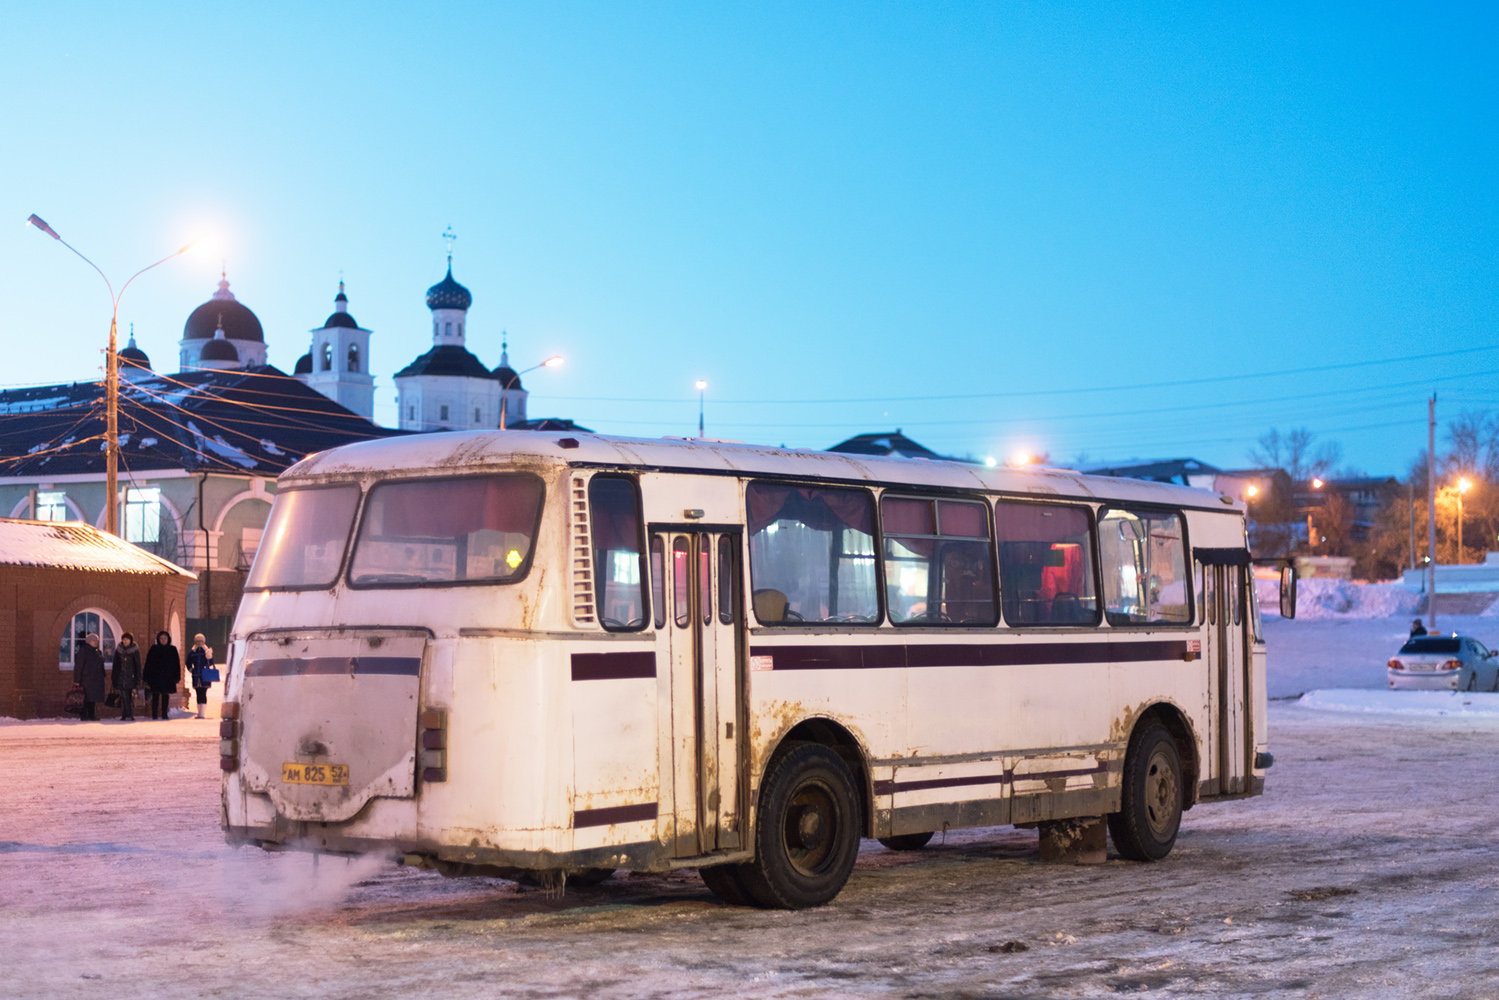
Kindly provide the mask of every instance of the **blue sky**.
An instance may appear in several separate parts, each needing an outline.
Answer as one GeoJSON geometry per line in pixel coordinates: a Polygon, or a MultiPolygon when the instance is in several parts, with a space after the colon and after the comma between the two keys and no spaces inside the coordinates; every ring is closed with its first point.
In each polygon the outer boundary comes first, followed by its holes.
{"type": "Polygon", "coordinates": [[[21,222],[35,211],[118,280],[203,231],[211,244],[144,276],[124,297],[120,318],[168,371],[188,312],[211,294],[223,260],[234,291],[263,321],[273,363],[290,371],[345,277],[353,315],[371,330],[378,420],[395,422],[393,373],[431,345],[424,290],[443,276],[444,227],[456,230],[454,275],[474,292],[468,346],[493,367],[506,330],[516,368],[561,352],[568,364],[526,376],[531,415],[564,415],[608,434],[695,434],[698,378],[706,379],[709,436],[822,448],[858,431],[898,428],[941,452],[982,456],[1032,448],[1063,462],[1189,455],[1233,467],[1265,429],[1304,426],[1342,445],[1346,463],[1373,473],[1402,473],[1425,441],[1425,396],[1437,391],[1439,418],[1498,404],[1495,24],[1491,12],[1475,7],[1248,5],[1230,6],[863,4],[98,5],[58,3],[10,11],[0,41],[0,223],[0,310],[9,384],[95,378],[109,318],[104,286],[80,261],[21,222]]]}

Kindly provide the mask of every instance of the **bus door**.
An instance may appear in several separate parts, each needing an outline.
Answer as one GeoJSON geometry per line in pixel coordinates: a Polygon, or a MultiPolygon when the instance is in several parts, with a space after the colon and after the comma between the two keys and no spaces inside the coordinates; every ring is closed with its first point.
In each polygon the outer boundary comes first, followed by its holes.
{"type": "Polygon", "coordinates": [[[1249,609],[1246,604],[1246,567],[1242,565],[1206,564],[1203,569],[1208,638],[1205,660],[1210,673],[1210,689],[1215,710],[1212,722],[1217,795],[1239,794],[1246,790],[1247,758],[1253,751],[1248,710],[1250,694],[1250,664],[1246,636],[1249,609]]]}
{"type": "Polygon", "coordinates": [[[738,531],[706,527],[660,531],[653,536],[653,550],[666,554],[661,569],[667,585],[664,629],[669,635],[672,817],[674,856],[687,857],[741,847],[743,840],[742,779],[745,741],[743,689],[744,620],[741,590],[741,535],[738,531]]]}

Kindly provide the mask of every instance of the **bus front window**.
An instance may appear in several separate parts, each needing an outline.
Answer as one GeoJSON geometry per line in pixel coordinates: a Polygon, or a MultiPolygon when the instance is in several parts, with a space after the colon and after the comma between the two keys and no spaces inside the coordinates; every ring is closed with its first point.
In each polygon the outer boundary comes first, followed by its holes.
{"type": "Polygon", "coordinates": [[[247,589],[304,589],[330,587],[338,575],[360,494],[359,488],[351,484],[344,486],[290,490],[280,493],[277,497],[246,585],[247,589]]]}
{"type": "Polygon", "coordinates": [[[527,474],[451,479],[384,483],[372,489],[356,542],[349,578],[351,586],[472,583],[477,582],[509,583],[523,578],[529,566],[542,507],[543,484],[527,474]]]}

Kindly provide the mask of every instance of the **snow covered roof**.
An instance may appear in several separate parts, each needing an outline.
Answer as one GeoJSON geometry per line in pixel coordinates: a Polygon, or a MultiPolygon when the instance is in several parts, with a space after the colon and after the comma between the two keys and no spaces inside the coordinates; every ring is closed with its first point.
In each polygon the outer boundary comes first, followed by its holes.
{"type": "Polygon", "coordinates": [[[174,575],[196,580],[196,575],[117,537],[79,522],[55,522],[13,519],[0,519],[0,565],[47,567],[153,575],[174,575]]]}
{"type": "MultiPolygon", "coordinates": [[[[119,427],[122,473],[178,470],[275,476],[308,454],[353,442],[404,433],[379,427],[270,365],[245,369],[202,370],[173,374],[146,374],[120,386],[119,427]]],[[[0,391],[0,477],[43,478],[56,475],[105,472],[103,385],[98,381],[0,391]]]]}

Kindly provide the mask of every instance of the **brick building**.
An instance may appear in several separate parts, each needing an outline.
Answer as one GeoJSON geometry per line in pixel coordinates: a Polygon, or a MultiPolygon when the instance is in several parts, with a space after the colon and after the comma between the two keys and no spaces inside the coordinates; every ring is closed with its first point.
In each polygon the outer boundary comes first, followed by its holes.
{"type": "Polygon", "coordinates": [[[122,631],[130,631],[143,648],[152,642],[156,631],[168,630],[179,650],[183,649],[188,589],[196,580],[195,575],[135,545],[83,524],[0,518],[0,715],[26,719],[61,715],[65,695],[72,682],[73,647],[88,632],[99,632],[107,662],[122,631]]]}

